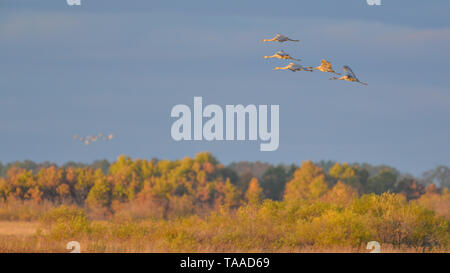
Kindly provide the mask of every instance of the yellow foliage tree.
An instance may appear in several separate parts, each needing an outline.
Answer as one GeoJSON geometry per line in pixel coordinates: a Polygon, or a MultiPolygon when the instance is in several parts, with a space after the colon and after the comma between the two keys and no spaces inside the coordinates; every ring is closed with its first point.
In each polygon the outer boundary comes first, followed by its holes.
{"type": "Polygon", "coordinates": [[[358,166],[350,166],[350,165],[346,163],[340,164],[341,163],[337,163],[330,169],[329,173],[330,177],[334,179],[335,182],[340,181],[351,186],[356,189],[360,190],[361,188],[360,178],[358,174],[358,166]]]}
{"type": "Polygon", "coordinates": [[[249,184],[249,186],[245,196],[247,201],[250,205],[257,205],[261,203],[263,199],[263,191],[259,184],[258,179],[256,178],[252,178],[249,184]]]}
{"type": "Polygon", "coordinates": [[[342,205],[346,205],[352,202],[352,200],[358,198],[358,191],[352,187],[340,181],[338,181],[334,187],[328,192],[324,196],[324,201],[328,202],[342,205]]]}
{"type": "Polygon", "coordinates": [[[284,201],[290,202],[300,200],[314,200],[319,198],[328,191],[328,186],[326,180],[326,176],[322,168],[318,167],[311,161],[306,161],[301,164],[303,165],[295,171],[293,179],[287,183],[284,196],[284,201]]]}

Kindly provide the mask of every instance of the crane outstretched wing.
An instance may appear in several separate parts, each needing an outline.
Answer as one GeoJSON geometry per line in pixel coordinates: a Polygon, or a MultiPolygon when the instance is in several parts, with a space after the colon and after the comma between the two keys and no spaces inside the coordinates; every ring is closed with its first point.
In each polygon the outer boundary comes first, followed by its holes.
{"type": "Polygon", "coordinates": [[[345,65],[344,67],[343,65],[343,69],[347,75],[353,77],[354,79],[358,79],[357,78],[355,74],[349,66],[345,65]]]}

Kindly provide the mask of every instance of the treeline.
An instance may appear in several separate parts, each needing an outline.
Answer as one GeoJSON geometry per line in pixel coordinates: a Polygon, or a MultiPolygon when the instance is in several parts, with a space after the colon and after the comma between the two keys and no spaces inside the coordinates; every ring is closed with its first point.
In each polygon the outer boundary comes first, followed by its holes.
{"type": "MultiPolygon", "coordinates": [[[[7,177],[8,171],[12,168],[19,168],[27,170],[31,170],[36,173],[43,168],[47,168],[51,166],[58,167],[57,163],[52,163],[47,161],[45,162],[39,163],[29,160],[25,160],[23,161],[18,161],[9,163],[4,165],[0,161],[0,177],[7,177]]],[[[67,167],[80,168],[89,167],[95,169],[99,168],[105,173],[108,171],[110,164],[108,160],[105,159],[101,160],[96,160],[89,164],[70,161],[61,166],[62,167],[69,168],[67,167]]]]}
{"type": "Polygon", "coordinates": [[[187,157],[177,161],[132,159],[122,155],[115,162],[99,161],[91,165],[70,163],[63,166],[51,164],[35,165],[31,162],[9,165],[4,176],[0,178],[0,220],[19,220],[40,221],[42,225],[41,233],[22,244],[17,238],[7,241],[4,251],[17,250],[17,245],[27,245],[27,251],[42,251],[42,243],[56,251],[68,241],[75,239],[82,241],[87,250],[95,252],[112,251],[145,251],[151,243],[151,251],[173,251],[190,252],[194,251],[243,252],[279,251],[284,252],[309,250],[344,249],[361,250],[367,242],[375,240],[386,246],[414,251],[447,251],[450,244],[450,192],[445,183],[445,168],[429,174],[429,183],[401,174],[393,168],[341,163],[304,161],[300,166],[271,165],[259,162],[242,162],[224,166],[209,153],[201,153],[192,158],[187,157]]]}
{"type": "Polygon", "coordinates": [[[252,163],[248,162],[234,163],[227,167],[221,164],[209,153],[198,153],[194,159],[188,157],[177,161],[132,159],[123,155],[111,163],[105,160],[97,161],[90,165],[70,162],[60,167],[50,163],[37,164],[31,161],[11,163],[5,166],[1,165],[0,192],[0,201],[23,200],[39,203],[48,202],[55,204],[74,204],[97,211],[101,215],[109,215],[122,211],[144,217],[152,216],[165,218],[169,215],[183,215],[196,214],[221,207],[236,208],[249,203],[258,203],[265,199],[279,201],[319,199],[340,202],[345,202],[364,194],[381,194],[387,192],[402,194],[409,200],[418,199],[425,194],[438,194],[447,186],[445,168],[440,167],[438,172],[427,172],[430,179],[427,186],[424,182],[413,177],[402,175],[393,168],[331,162],[304,162],[300,167],[293,165],[287,166],[281,165],[275,166],[260,162],[252,163]],[[437,180],[441,187],[433,184],[437,180]]]}

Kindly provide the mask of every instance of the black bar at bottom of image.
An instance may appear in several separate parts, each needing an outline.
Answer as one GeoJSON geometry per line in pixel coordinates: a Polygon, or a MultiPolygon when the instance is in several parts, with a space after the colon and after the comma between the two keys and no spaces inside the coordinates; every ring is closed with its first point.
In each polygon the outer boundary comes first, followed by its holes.
{"type": "Polygon", "coordinates": [[[449,254],[349,254],[303,253],[299,254],[295,253],[206,253],[174,253],[124,254],[91,254],[87,253],[73,254],[0,254],[0,263],[3,268],[16,268],[34,270],[40,269],[60,271],[68,268],[82,272],[86,270],[117,270],[125,267],[129,273],[139,270],[145,272],[298,272],[314,270],[334,270],[338,269],[356,271],[377,270],[381,271],[388,270],[399,270],[403,272],[425,266],[427,271],[440,270],[448,266],[449,254]],[[50,266],[53,262],[54,266],[50,266]]]}

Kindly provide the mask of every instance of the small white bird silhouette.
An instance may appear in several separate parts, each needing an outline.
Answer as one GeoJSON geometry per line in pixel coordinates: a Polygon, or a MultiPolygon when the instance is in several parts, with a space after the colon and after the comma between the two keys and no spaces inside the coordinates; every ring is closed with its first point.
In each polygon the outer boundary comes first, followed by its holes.
{"type": "Polygon", "coordinates": [[[302,66],[302,65],[297,64],[290,62],[287,66],[283,67],[275,67],[274,70],[291,70],[292,72],[301,71],[306,71],[313,72],[313,70],[302,66]]]}
{"type": "Polygon", "coordinates": [[[290,41],[299,42],[299,40],[290,39],[290,38],[284,35],[280,34],[275,34],[277,35],[273,38],[269,39],[263,39],[262,42],[267,42],[276,41],[281,43],[283,42],[290,41]]]}
{"type": "Polygon", "coordinates": [[[271,58],[286,59],[298,61],[302,61],[300,59],[296,59],[292,57],[288,54],[286,53],[282,50],[279,51],[274,54],[275,55],[269,56],[264,56],[264,58],[271,58]]]}

